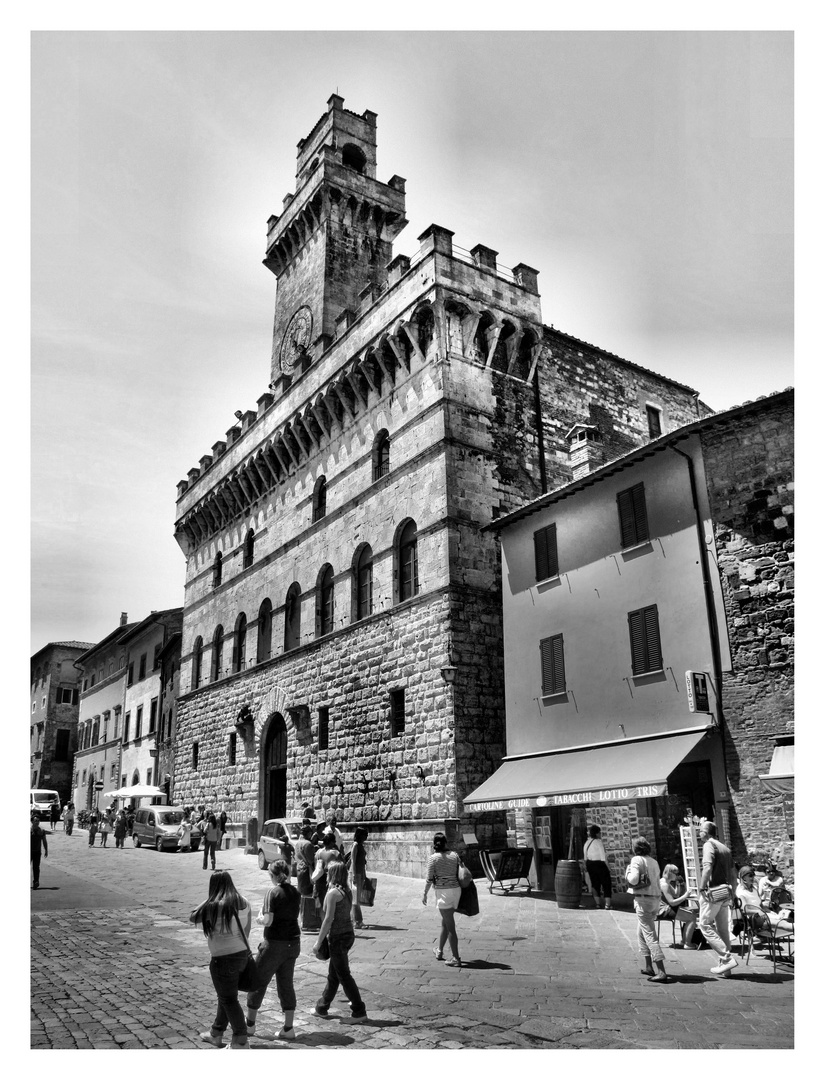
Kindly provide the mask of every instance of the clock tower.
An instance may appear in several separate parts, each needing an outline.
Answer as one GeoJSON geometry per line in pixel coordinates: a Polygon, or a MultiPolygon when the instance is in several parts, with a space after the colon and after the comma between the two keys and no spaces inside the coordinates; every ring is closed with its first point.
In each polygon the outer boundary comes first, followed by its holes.
{"type": "Polygon", "coordinates": [[[361,116],[343,108],[343,98],[333,94],[326,110],[307,137],[298,142],[296,190],[285,197],[282,214],[269,218],[265,264],[275,275],[278,281],[273,332],[272,367],[272,390],[281,393],[331,344],[341,312],[358,310],[364,297],[380,290],[387,280],[387,265],[392,259],[392,243],[405,224],[405,179],[394,175],[386,185],[376,180],[376,114],[366,110],[361,116]]]}

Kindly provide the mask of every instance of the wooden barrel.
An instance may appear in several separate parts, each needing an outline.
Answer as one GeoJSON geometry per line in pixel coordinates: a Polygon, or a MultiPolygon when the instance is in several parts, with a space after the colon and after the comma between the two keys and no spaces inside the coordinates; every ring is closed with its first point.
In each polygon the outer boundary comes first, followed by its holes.
{"type": "Polygon", "coordinates": [[[555,891],[558,907],[574,909],[579,908],[582,890],[582,877],[579,862],[574,860],[558,860],[555,871],[555,891]]]}

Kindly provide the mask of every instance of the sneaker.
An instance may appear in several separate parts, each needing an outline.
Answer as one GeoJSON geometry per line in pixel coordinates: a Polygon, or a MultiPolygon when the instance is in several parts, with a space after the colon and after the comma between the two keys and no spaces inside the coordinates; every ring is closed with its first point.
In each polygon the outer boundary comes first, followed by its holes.
{"type": "Polygon", "coordinates": [[[229,1050],[245,1049],[249,1049],[248,1043],[238,1044],[231,1042],[222,1048],[229,1050]]]}
{"type": "Polygon", "coordinates": [[[443,961],[444,959],[443,952],[437,947],[433,947],[433,953],[437,961],[443,961]]]}
{"type": "Polygon", "coordinates": [[[446,961],[445,966],[460,968],[462,967],[462,962],[459,958],[453,957],[448,961],[446,961]]]}
{"type": "Polygon", "coordinates": [[[328,1018],[328,1009],[320,1006],[315,1006],[313,1010],[312,1009],[313,1014],[319,1017],[324,1018],[328,1018]]]}
{"type": "Polygon", "coordinates": [[[199,1038],[203,1041],[208,1043],[216,1047],[223,1047],[224,1045],[222,1037],[212,1035],[211,1031],[207,1031],[199,1034],[199,1038]]]}
{"type": "Polygon", "coordinates": [[[738,962],[735,957],[729,956],[726,960],[722,960],[719,964],[710,969],[711,973],[716,974],[723,974],[738,966],[738,962]]]}
{"type": "Polygon", "coordinates": [[[278,1039],[287,1040],[294,1040],[296,1037],[294,1027],[288,1028],[282,1027],[277,1036],[278,1039]]]}

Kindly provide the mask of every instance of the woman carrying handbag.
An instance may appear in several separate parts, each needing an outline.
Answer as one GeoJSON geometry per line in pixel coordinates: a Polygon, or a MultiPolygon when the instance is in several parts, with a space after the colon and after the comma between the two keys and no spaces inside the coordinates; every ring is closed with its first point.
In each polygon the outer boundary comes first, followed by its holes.
{"type": "Polygon", "coordinates": [[[462,963],[458,953],[458,944],[455,923],[455,911],[461,899],[462,891],[459,876],[461,865],[459,857],[456,852],[448,852],[446,835],[442,832],[437,832],[433,838],[434,853],[430,856],[422,903],[426,906],[429,889],[433,886],[436,897],[436,905],[441,916],[442,923],[438,946],[432,949],[437,960],[444,960],[443,948],[449,938],[452,957],[446,964],[451,967],[461,967],[462,963]]]}
{"type": "Polygon", "coordinates": [[[223,1036],[229,1024],[232,1029],[232,1039],[227,1049],[249,1049],[247,1027],[243,1010],[238,1000],[239,980],[251,958],[246,934],[251,926],[251,911],[249,903],[236,889],[228,871],[218,870],[211,873],[208,899],[191,913],[190,921],[201,926],[210,950],[210,973],[217,996],[217,1012],[210,1031],[200,1033],[200,1039],[217,1047],[224,1047],[223,1036]]]}

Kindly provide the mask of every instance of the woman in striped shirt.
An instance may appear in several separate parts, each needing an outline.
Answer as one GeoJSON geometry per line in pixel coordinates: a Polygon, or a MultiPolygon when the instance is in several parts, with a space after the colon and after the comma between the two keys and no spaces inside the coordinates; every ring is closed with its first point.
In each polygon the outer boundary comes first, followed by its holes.
{"type": "Polygon", "coordinates": [[[442,925],[438,946],[433,949],[437,960],[444,960],[443,949],[448,937],[453,958],[447,962],[447,966],[456,967],[462,966],[458,951],[458,946],[454,915],[461,896],[461,889],[458,878],[459,858],[456,852],[447,852],[447,840],[444,833],[438,831],[433,838],[434,853],[429,858],[426,882],[422,901],[425,906],[430,886],[434,887],[437,907],[441,915],[442,925]]]}

